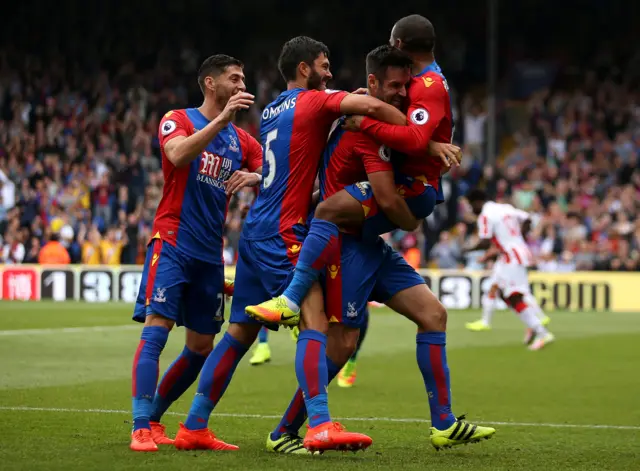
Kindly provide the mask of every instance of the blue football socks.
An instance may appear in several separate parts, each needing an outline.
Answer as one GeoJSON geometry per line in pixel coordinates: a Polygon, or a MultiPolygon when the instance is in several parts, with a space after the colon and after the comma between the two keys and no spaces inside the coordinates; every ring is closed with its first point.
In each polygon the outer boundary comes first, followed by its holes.
{"type": "Polygon", "coordinates": [[[311,223],[309,232],[304,241],[295,270],[293,279],[282,295],[289,301],[289,307],[295,311],[299,310],[299,307],[313,284],[318,278],[320,272],[324,267],[326,263],[326,258],[331,246],[331,242],[337,238],[339,234],[338,228],[334,223],[319,219],[313,219],[311,223]]]}
{"type": "Polygon", "coordinates": [[[423,377],[429,400],[432,425],[439,430],[445,430],[455,423],[456,419],[451,410],[450,374],[446,354],[446,332],[424,332],[416,334],[417,347],[416,354],[418,365],[423,377]]]}
{"type": "Polygon", "coordinates": [[[186,345],[181,353],[165,372],[157,388],[152,406],[152,412],[150,418],[151,422],[159,422],[162,416],[171,405],[175,401],[195,382],[204,364],[207,356],[193,352],[186,345]]]}
{"type": "Polygon", "coordinates": [[[300,333],[297,344],[295,363],[296,376],[304,395],[305,404],[309,419],[309,424],[312,428],[330,421],[327,392],[328,380],[328,374],[326,356],[326,344],[327,336],[319,331],[311,330],[306,330],[300,333]]]}
{"type": "Polygon", "coordinates": [[[196,394],[184,425],[191,430],[195,430],[207,428],[211,413],[227,388],[238,364],[247,351],[246,347],[228,333],[225,333],[205,362],[201,374],[196,394]]]}
{"type": "Polygon", "coordinates": [[[150,418],[152,411],[152,404],[158,379],[159,357],[166,344],[170,330],[161,326],[145,326],[142,330],[141,339],[134,357],[132,372],[132,395],[133,427],[134,431],[143,428],[150,428],[150,418]]]}

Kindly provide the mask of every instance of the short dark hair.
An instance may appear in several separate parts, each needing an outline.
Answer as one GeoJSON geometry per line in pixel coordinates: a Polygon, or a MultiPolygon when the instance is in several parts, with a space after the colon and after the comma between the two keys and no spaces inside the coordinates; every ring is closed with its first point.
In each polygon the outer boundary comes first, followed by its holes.
{"type": "Polygon", "coordinates": [[[487,196],[485,192],[483,190],[479,189],[472,189],[466,196],[467,200],[471,203],[476,202],[483,202],[487,201],[487,196]]]}
{"type": "Polygon", "coordinates": [[[328,47],[323,43],[306,36],[298,36],[286,42],[281,51],[278,61],[278,68],[285,81],[292,81],[296,79],[296,73],[298,64],[303,62],[311,66],[317,57],[323,53],[328,57],[329,53],[328,47]]]}
{"type": "Polygon", "coordinates": [[[435,45],[435,31],[432,23],[426,18],[420,15],[414,14],[405,17],[397,21],[392,29],[393,38],[401,40],[403,51],[421,53],[433,52],[435,45]]]}
{"type": "Polygon", "coordinates": [[[216,77],[225,72],[226,69],[230,66],[237,66],[244,69],[244,64],[239,59],[223,54],[217,54],[211,56],[204,60],[199,69],[198,74],[198,83],[203,94],[205,90],[204,80],[208,76],[216,77]]]}
{"type": "Polygon", "coordinates": [[[388,67],[411,68],[413,61],[408,55],[397,48],[389,45],[383,45],[374,49],[367,54],[366,61],[366,73],[375,75],[378,80],[383,81],[388,67]]]}

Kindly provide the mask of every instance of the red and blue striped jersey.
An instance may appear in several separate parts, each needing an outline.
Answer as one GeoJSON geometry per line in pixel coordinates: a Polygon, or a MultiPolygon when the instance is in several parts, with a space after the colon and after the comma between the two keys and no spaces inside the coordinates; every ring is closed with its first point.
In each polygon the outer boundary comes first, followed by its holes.
{"type": "Polygon", "coordinates": [[[402,173],[434,186],[439,193],[438,202],[443,200],[440,185],[440,178],[442,167],[441,159],[428,155],[428,141],[447,143],[452,143],[454,127],[451,102],[448,84],[437,63],[433,62],[418,74],[411,79],[408,90],[408,96],[409,106],[407,114],[410,119],[406,126],[396,126],[365,117],[360,128],[377,141],[408,156],[400,169],[402,173]]]}
{"type": "Polygon", "coordinates": [[[265,239],[281,235],[287,244],[297,241],[297,236],[306,234],[306,221],[309,214],[314,185],[322,153],[327,141],[332,123],[341,116],[340,107],[341,102],[349,93],[331,90],[321,91],[296,88],[282,93],[263,110],[260,129],[261,141],[263,149],[263,179],[259,194],[249,212],[243,228],[243,237],[250,239],[265,239]]]}
{"type": "Polygon", "coordinates": [[[223,233],[228,203],[228,199],[225,193],[225,183],[236,170],[246,168],[250,171],[254,171],[262,165],[262,150],[258,142],[245,131],[230,124],[218,133],[214,140],[210,142],[200,156],[187,165],[179,168],[172,164],[165,155],[164,146],[169,140],[178,136],[188,137],[206,126],[209,122],[196,108],[170,111],[162,119],[159,128],[159,136],[162,158],[162,167],[164,178],[163,194],[155,216],[153,230],[154,238],[159,238],[174,246],[181,252],[193,258],[211,263],[222,264],[223,233]]]}
{"type": "Polygon", "coordinates": [[[386,147],[377,143],[370,137],[363,133],[345,131],[338,125],[331,135],[328,143],[323,154],[322,166],[319,174],[321,199],[326,199],[348,186],[360,182],[368,180],[368,175],[376,172],[387,171],[393,171],[393,166],[390,161],[390,152],[386,147]]]}

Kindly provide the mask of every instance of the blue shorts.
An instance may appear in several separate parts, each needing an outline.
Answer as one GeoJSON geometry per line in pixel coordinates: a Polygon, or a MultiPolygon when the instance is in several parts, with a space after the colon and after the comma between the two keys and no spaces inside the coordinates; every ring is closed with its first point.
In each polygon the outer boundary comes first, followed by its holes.
{"type": "MultiPolygon", "coordinates": [[[[346,191],[361,204],[365,213],[365,220],[362,229],[364,235],[372,236],[384,234],[397,228],[378,207],[371,187],[369,182],[361,182],[345,187],[346,191]]],[[[396,175],[396,183],[397,191],[404,197],[409,208],[417,219],[423,219],[429,216],[434,210],[438,196],[436,189],[432,186],[410,177],[396,175]]]]}
{"type": "Polygon", "coordinates": [[[198,333],[210,335],[219,333],[224,322],[224,266],[210,263],[195,259],[180,252],[177,248],[159,239],[153,239],[148,247],[139,291],[135,306],[133,320],[143,323],[147,315],[156,314],[174,321],[179,326],[183,326],[198,333]]]}
{"type": "MultiPolygon", "coordinates": [[[[295,241],[288,244],[281,236],[260,240],[249,240],[242,236],[239,241],[238,258],[236,267],[234,296],[232,302],[229,323],[260,323],[245,313],[245,307],[252,305],[256,305],[282,294],[292,279],[297,258],[302,246],[302,242],[295,241]]],[[[278,326],[266,325],[273,330],[277,330],[278,326]]]]}
{"type": "Polygon", "coordinates": [[[350,327],[360,328],[366,320],[367,303],[371,300],[384,303],[400,291],[425,283],[424,279],[409,265],[399,253],[394,250],[379,237],[373,242],[364,242],[355,236],[342,233],[335,250],[330,255],[324,276],[322,280],[325,298],[325,311],[330,322],[338,322],[350,327]]]}

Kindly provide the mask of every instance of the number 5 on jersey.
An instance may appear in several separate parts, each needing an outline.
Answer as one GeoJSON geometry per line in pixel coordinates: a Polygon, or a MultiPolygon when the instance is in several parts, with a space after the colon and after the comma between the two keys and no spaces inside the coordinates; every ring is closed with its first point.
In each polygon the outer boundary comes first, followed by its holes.
{"type": "Polygon", "coordinates": [[[275,129],[267,134],[264,149],[264,153],[268,167],[268,172],[263,179],[263,188],[268,188],[273,182],[275,178],[276,168],[276,160],[275,155],[271,147],[272,142],[277,138],[278,133],[278,129],[275,129]]]}

